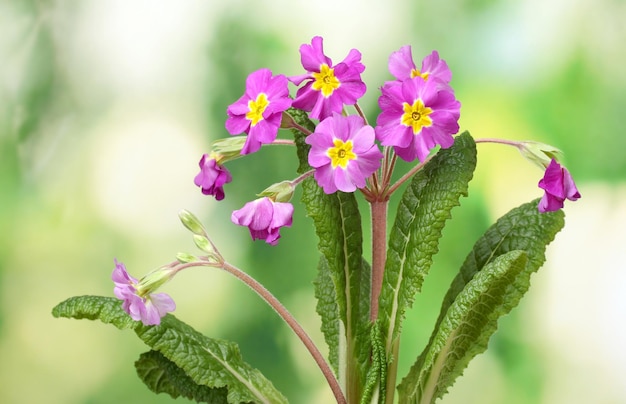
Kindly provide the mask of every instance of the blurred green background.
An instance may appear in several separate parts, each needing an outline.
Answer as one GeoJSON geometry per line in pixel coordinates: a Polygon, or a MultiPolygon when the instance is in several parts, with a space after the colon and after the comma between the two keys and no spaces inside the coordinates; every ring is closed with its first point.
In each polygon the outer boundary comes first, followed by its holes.
{"type": "MultiPolygon", "coordinates": [[[[533,287],[517,309],[502,321],[488,352],[476,358],[442,403],[626,403],[626,299],[625,295],[626,161],[625,115],[626,109],[626,3],[622,0],[532,0],[524,2],[488,0],[417,2],[406,0],[225,2],[158,0],[0,1],[0,390],[0,403],[51,403],[172,402],[168,396],[155,396],[136,378],[133,363],[145,349],[135,335],[98,323],[51,318],[51,307],[70,296],[85,294],[112,295],[113,258],[123,261],[136,277],[174,258],[177,251],[195,251],[190,236],[177,220],[178,209],[187,208],[202,218],[223,254],[273,291],[322,346],[312,287],[317,259],[313,229],[296,197],[294,223],[276,247],[250,241],[246,229],[230,224],[230,214],[271,183],[294,177],[295,154],[284,148],[269,148],[228,165],[234,177],[221,204],[201,194],[193,183],[199,159],[212,141],[225,136],[225,108],[242,94],[246,75],[262,66],[287,75],[301,74],[298,47],[316,35],[325,37],[325,52],[338,63],[352,47],[362,51],[368,92],[360,104],[375,123],[379,87],[388,79],[387,55],[409,43],[417,61],[436,48],[453,70],[453,83],[462,105],[461,126],[475,136],[538,140],[561,147],[583,198],[566,206],[566,228],[548,249],[548,262],[533,278],[533,287]]],[[[255,295],[224,273],[208,269],[185,271],[163,289],[177,301],[177,316],[210,336],[238,341],[245,359],[268,376],[293,403],[324,403],[333,400],[321,375],[297,339],[255,295]]],[[[469,197],[453,212],[431,274],[404,325],[399,375],[405,374],[429,336],[443,293],[474,241],[500,214],[542,194],[535,184],[543,174],[512,149],[483,143],[469,197]]]]}

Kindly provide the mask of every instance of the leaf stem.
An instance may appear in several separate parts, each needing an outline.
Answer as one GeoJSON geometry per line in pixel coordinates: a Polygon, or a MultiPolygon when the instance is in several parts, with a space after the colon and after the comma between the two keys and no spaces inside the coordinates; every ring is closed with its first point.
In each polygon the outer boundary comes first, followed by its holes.
{"type": "Polygon", "coordinates": [[[336,399],[338,404],[347,404],[346,399],[337,380],[334,375],[332,370],[315,344],[301,326],[277,298],[272,295],[266,288],[253,278],[236,267],[224,261],[221,268],[233,275],[246,284],[274,309],[277,313],[290,327],[306,347],[321,370],[327,381],[336,399]]]}

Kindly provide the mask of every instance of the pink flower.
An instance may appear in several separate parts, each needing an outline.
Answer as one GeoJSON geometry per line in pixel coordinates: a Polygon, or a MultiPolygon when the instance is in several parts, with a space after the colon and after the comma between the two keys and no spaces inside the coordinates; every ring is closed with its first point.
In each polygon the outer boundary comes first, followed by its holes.
{"type": "Polygon", "coordinates": [[[241,152],[244,155],[258,151],[262,144],[272,143],[276,138],[282,119],[282,113],[291,106],[292,101],[289,97],[288,81],[286,77],[282,75],[272,76],[272,72],[268,69],[260,69],[250,74],[246,81],[246,89],[244,95],[238,100],[227,108],[228,119],[226,121],[226,128],[231,135],[237,135],[245,132],[248,136],[241,152]]]}
{"type": "Polygon", "coordinates": [[[276,245],[280,237],[280,228],[285,226],[288,227],[292,226],[293,205],[287,202],[275,202],[266,196],[247,203],[240,209],[233,212],[231,216],[231,221],[235,224],[248,227],[253,240],[264,239],[269,245],[276,245]]]}
{"type": "Polygon", "coordinates": [[[405,46],[396,51],[391,54],[389,60],[389,70],[396,79],[401,81],[407,79],[419,76],[426,80],[434,80],[439,82],[443,87],[451,90],[449,86],[452,76],[452,74],[445,61],[439,58],[438,52],[434,51],[423,59],[421,69],[417,69],[412,57],[411,46],[405,46]]]}
{"type": "Polygon", "coordinates": [[[128,274],[124,264],[115,260],[115,268],[112,274],[112,279],[115,285],[114,290],[115,296],[123,301],[122,307],[131,317],[134,321],[141,321],[145,325],[159,325],[162,317],[169,312],[174,311],[176,306],[172,298],[168,295],[164,293],[149,293],[144,296],[140,296],[138,289],[139,281],[128,274]]]}
{"type": "Polygon", "coordinates": [[[377,139],[385,146],[393,146],[396,154],[409,163],[417,158],[421,161],[425,160],[432,149],[437,145],[446,148],[450,147],[454,141],[453,134],[457,133],[459,128],[458,121],[460,114],[460,102],[456,100],[452,91],[442,89],[440,83],[435,80],[425,80],[420,76],[400,81],[387,82],[381,89],[382,94],[378,100],[381,112],[377,119],[376,134],[377,139]]]}
{"type": "Polygon", "coordinates": [[[376,171],[380,166],[383,155],[375,143],[375,136],[374,129],[370,126],[365,124],[362,118],[356,115],[345,117],[334,112],[333,115],[319,123],[314,132],[305,139],[306,143],[312,146],[309,152],[308,159],[309,164],[315,168],[315,179],[327,195],[338,191],[351,192],[366,186],[366,179],[376,171]]]}
{"type": "Polygon", "coordinates": [[[323,39],[317,36],[312,39],[311,45],[304,44],[300,47],[301,61],[303,66],[308,73],[303,75],[290,77],[289,80],[299,86],[304,80],[310,80],[298,90],[292,107],[311,112],[310,117],[316,119],[323,120],[334,112],[340,113],[345,105],[354,105],[357,101],[366,92],[366,86],[361,79],[361,73],[365,70],[365,66],[360,62],[362,56],[358,50],[352,49],[342,62],[334,66],[330,58],[323,54],[323,39]]]}
{"type": "Polygon", "coordinates": [[[546,170],[543,178],[539,181],[538,186],[546,191],[538,205],[538,210],[543,213],[558,210],[563,207],[565,198],[575,202],[581,196],[568,170],[563,167],[554,159],[552,159],[546,170]]]}
{"type": "Polygon", "coordinates": [[[229,171],[223,166],[217,163],[215,159],[204,153],[199,163],[201,171],[196,176],[194,180],[195,185],[201,187],[202,193],[206,195],[213,195],[217,201],[224,199],[224,194],[223,185],[232,181],[232,177],[229,171]]]}

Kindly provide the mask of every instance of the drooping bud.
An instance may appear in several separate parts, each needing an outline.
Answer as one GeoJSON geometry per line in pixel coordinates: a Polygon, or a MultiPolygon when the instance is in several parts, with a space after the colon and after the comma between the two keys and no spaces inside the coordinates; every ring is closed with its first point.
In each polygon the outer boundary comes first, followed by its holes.
{"type": "Polygon", "coordinates": [[[282,181],[282,182],[274,184],[267,188],[256,196],[266,197],[270,198],[273,202],[289,202],[293,195],[295,188],[290,181],[282,181]]]}

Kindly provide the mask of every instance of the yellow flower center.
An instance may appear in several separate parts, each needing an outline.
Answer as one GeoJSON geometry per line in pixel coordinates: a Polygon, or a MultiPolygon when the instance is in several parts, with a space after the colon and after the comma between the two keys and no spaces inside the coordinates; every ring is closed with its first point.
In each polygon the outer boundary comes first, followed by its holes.
{"type": "Polygon", "coordinates": [[[352,151],[353,145],[352,141],[348,141],[344,143],[341,139],[334,139],[334,146],[327,151],[327,155],[330,157],[331,161],[332,168],[337,168],[335,167],[340,166],[345,169],[349,161],[357,158],[357,155],[352,151]]]}
{"type": "Polygon", "coordinates": [[[405,102],[403,105],[404,114],[402,115],[401,122],[404,126],[411,127],[414,135],[420,132],[423,127],[429,127],[432,123],[432,119],[428,116],[434,111],[430,108],[424,106],[422,100],[418,99],[411,105],[405,102]]]}
{"type": "Polygon", "coordinates": [[[419,71],[421,70],[416,69],[412,69],[411,74],[411,78],[418,77],[418,76],[422,77],[425,81],[428,79],[429,73],[427,72],[423,73],[419,71]]]}
{"type": "Polygon", "coordinates": [[[251,121],[251,126],[255,126],[258,122],[264,119],[263,114],[269,103],[267,96],[263,93],[259,93],[256,100],[249,100],[248,103],[249,112],[246,113],[246,118],[251,121]]]}
{"type": "Polygon", "coordinates": [[[329,67],[327,64],[321,64],[319,73],[313,72],[312,74],[315,79],[312,85],[312,88],[317,91],[321,91],[324,97],[328,97],[332,94],[335,89],[339,88],[341,84],[334,74],[334,69],[329,67]]]}

